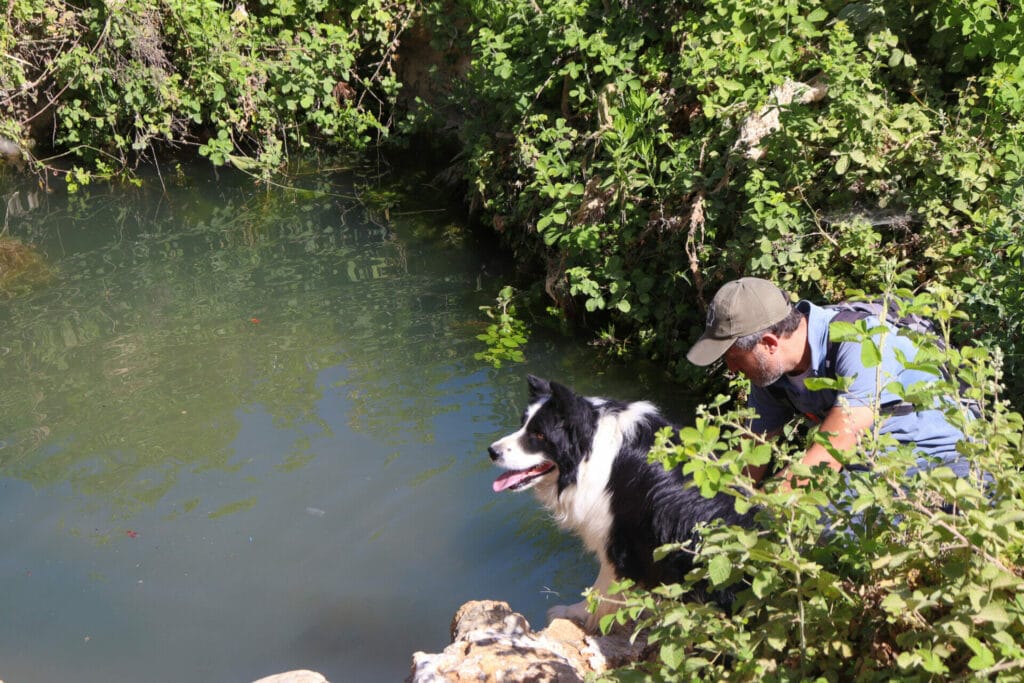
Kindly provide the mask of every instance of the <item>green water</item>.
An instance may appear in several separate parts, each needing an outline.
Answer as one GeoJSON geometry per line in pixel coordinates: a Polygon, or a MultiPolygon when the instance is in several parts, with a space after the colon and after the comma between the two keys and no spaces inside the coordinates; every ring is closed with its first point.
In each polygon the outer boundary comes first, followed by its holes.
{"type": "Polygon", "coordinates": [[[438,194],[417,185],[387,209],[357,202],[350,178],[321,178],[304,191],[255,188],[248,179],[190,171],[186,178],[71,197],[5,193],[7,233],[32,245],[42,261],[0,299],[0,677],[7,681],[246,681],[293,668],[316,669],[333,681],[397,681],[407,676],[412,651],[443,649],[454,609],[470,598],[504,599],[539,626],[550,603],[576,601],[596,566],[546,520],[527,495],[493,495],[486,445],[518,425],[528,372],[551,376],[590,393],[671,400],[655,369],[607,367],[591,348],[565,340],[535,339],[527,349],[528,362],[496,370],[473,359],[483,322],[480,312],[507,277],[450,213],[423,200],[438,194]]]}

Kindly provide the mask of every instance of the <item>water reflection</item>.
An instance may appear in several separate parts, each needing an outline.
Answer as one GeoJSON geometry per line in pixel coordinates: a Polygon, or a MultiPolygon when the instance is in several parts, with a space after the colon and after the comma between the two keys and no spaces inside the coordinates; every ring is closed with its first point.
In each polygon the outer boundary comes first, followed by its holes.
{"type": "MultiPolygon", "coordinates": [[[[351,220],[358,215],[334,196],[311,193],[253,193],[221,184],[189,189],[163,198],[141,190],[127,203],[123,197],[93,199],[72,210],[38,216],[26,226],[59,269],[57,280],[43,290],[17,300],[4,310],[5,344],[11,350],[1,360],[6,385],[0,395],[8,445],[0,454],[5,473],[45,486],[70,481],[77,492],[104,497],[120,508],[154,504],[172,486],[180,468],[227,467],[233,453],[228,446],[239,431],[238,408],[259,404],[280,426],[313,425],[322,432],[330,429],[313,408],[323,392],[316,384],[318,369],[345,364],[361,376],[348,378],[349,426],[389,435],[425,431],[438,402],[426,391],[449,371],[436,362],[466,356],[458,341],[443,343],[448,329],[469,322],[463,296],[470,283],[461,277],[435,278],[428,264],[410,264],[406,246],[381,225],[351,220]]],[[[293,468],[302,458],[298,444],[280,465],[293,468]]]]}

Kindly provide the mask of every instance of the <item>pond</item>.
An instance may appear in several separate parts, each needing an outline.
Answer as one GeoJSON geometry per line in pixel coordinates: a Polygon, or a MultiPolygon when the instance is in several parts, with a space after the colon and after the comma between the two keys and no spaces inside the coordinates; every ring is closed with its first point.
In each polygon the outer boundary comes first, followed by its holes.
{"type": "Polygon", "coordinates": [[[457,606],[470,599],[505,599],[539,628],[550,604],[575,601],[594,576],[597,565],[546,519],[529,494],[494,494],[486,446],[517,426],[526,396],[526,372],[552,377],[588,393],[657,400],[670,415],[687,407],[655,366],[615,366],[581,342],[535,334],[523,363],[494,368],[474,359],[486,320],[480,311],[509,278],[490,246],[473,241],[455,213],[429,202],[438,192],[412,185],[404,198],[375,187],[371,175],[322,177],[295,188],[259,188],[245,177],[184,167],[172,177],[151,178],[140,188],[97,188],[71,197],[5,190],[7,233],[33,246],[42,261],[0,298],[0,609],[0,678],[10,681],[245,681],[296,668],[316,669],[333,681],[395,681],[405,679],[414,650],[438,651],[448,644],[448,626],[457,606]],[[377,192],[373,209],[356,198],[377,192]]]}

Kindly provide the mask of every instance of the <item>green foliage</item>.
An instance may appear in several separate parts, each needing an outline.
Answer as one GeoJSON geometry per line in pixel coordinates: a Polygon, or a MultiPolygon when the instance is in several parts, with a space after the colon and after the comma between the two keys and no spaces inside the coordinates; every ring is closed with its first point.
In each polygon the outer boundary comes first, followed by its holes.
{"type": "MultiPolygon", "coordinates": [[[[756,507],[763,528],[751,530],[718,526],[705,530],[695,569],[682,585],[665,586],[648,593],[624,592],[625,607],[605,625],[637,619],[659,654],[657,663],[642,663],[606,677],[615,680],[944,680],[975,676],[1018,681],[1024,674],[1024,570],[1024,484],[1019,475],[1024,421],[1000,395],[1001,359],[976,346],[947,350],[923,343],[918,360],[953,367],[983,408],[980,419],[970,419],[961,403],[946,402],[947,416],[969,436],[959,447],[972,464],[972,476],[961,480],[943,466],[911,478],[905,474],[917,457],[911,448],[875,431],[855,451],[835,454],[844,464],[870,464],[871,472],[848,471],[845,477],[823,466],[812,471],[797,463],[806,445],[801,438],[767,444],[746,430],[748,411],[734,408],[723,395],[701,408],[694,425],[682,430],[679,447],[663,441],[659,455],[668,466],[682,463],[704,495],[732,494],[741,510],[756,507]],[[790,466],[795,474],[811,480],[807,487],[784,490],[773,480],[758,489],[744,473],[745,466],[763,464],[771,458],[790,466]],[[717,588],[733,585],[740,595],[730,614],[713,605],[692,603],[685,597],[700,581],[717,588]]],[[[945,290],[919,296],[908,310],[937,318],[947,331],[956,313],[945,290]]],[[[958,383],[952,379],[910,392],[903,398],[930,407],[939,395],[955,395],[958,383]]],[[[869,329],[861,322],[838,330],[875,348],[887,343],[885,328],[869,329]]]]}
{"type": "Polygon", "coordinates": [[[477,339],[486,344],[486,350],[474,354],[474,359],[484,361],[496,368],[501,367],[503,361],[522,362],[525,358],[521,348],[527,341],[526,323],[516,317],[516,309],[513,303],[514,291],[510,286],[505,286],[500,291],[497,297],[495,306],[481,306],[480,310],[484,312],[488,318],[495,321],[488,325],[485,333],[477,335],[477,339]]]}
{"type": "Polygon", "coordinates": [[[72,190],[98,176],[129,175],[141,160],[157,163],[178,147],[192,147],[216,165],[231,164],[266,181],[290,159],[310,152],[312,146],[358,151],[386,132],[398,84],[392,68],[398,37],[411,19],[411,3],[403,0],[338,3],[316,0],[278,3],[259,0],[226,5],[215,1],[170,0],[156,4],[138,0],[69,4],[52,0],[12,0],[0,36],[4,57],[0,64],[0,133],[27,148],[39,169],[64,173],[72,190]],[[30,149],[32,137],[41,149],[30,149]]]}
{"type": "Polygon", "coordinates": [[[1008,381],[1019,386],[1022,165],[1024,161],[1024,16],[1018,4],[984,0],[928,3],[728,0],[712,3],[607,2],[595,0],[514,0],[498,4],[464,1],[455,4],[472,68],[452,96],[466,119],[459,130],[469,184],[488,218],[522,259],[535,257],[556,305],[597,331],[614,323],[620,342],[691,373],[680,360],[703,318],[701,306],[722,282],[742,274],[772,277],[792,291],[811,298],[837,300],[847,289],[872,286],[878,259],[909,260],[916,272],[915,287],[939,281],[966,292],[965,310],[975,324],[956,328],[955,334],[1007,350],[1008,381]]]}

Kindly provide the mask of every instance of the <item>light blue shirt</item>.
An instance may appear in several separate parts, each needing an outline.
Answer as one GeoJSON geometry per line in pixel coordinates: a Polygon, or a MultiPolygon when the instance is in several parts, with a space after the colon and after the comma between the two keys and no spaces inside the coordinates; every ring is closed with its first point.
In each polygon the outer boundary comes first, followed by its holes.
{"type": "MultiPolygon", "coordinates": [[[[882,348],[882,360],[878,367],[865,368],[861,361],[861,346],[859,342],[844,342],[839,345],[835,360],[835,372],[830,375],[826,369],[826,357],[829,340],[829,323],[837,312],[802,300],[796,307],[807,315],[811,363],[807,377],[851,377],[853,382],[845,391],[825,390],[811,391],[801,384],[797,386],[785,376],[775,383],[773,391],[784,390],[791,404],[779,400],[767,389],[754,386],[748,400],[759,416],[750,424],[753,431],[764,433],[778,430],[796,414],[803,414],[820,422],[833,407],[839,405],[859,406],[882,405],[901,402],[902,398],[884,388],[894,380],[906,388],[923,381],[930,382],[937,380],[935,375],[924,371],[905,368],[897,359],[896,349],[900,349],[907,359],[913,359],[917,350],[912,340],[895,332],[886,336],[882,348]]],[[[962,432],[949,424],[941,410],[921,410],[907,414],[881,415],[880,433],[892,435],[898,442],[914,444],[921,455],[917,464],[923,469],[934,467],[938,463],[951,467],[958,477],[969,475],[969,464],[956,450],[956,444],[965,437],[962,432]]],[[[881,324],[874,316],[865,319],[869,328],[881,324]]]]}

